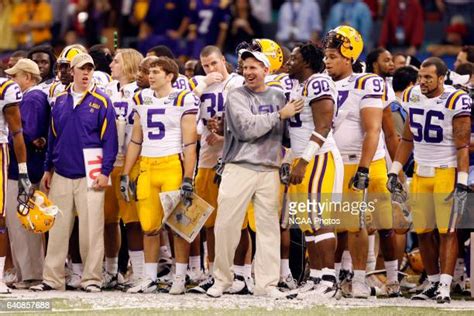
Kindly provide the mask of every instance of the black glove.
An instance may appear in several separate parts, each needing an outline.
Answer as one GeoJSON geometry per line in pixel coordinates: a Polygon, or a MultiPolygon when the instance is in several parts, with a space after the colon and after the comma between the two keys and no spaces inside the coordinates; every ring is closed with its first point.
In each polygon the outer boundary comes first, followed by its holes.
{"type": "Polygon", "coordinates": [[[369,169],[364,167],[358,167],[356,174],[352,177],[349,183],[349,188],[355,190],[355,191],[359,191],[367,189],[369,185],[369,169]]]}
{"type": "Polygon", "coordinates": [[[288,163],[283,163],[280,168],[279,170],[280,182],[285,185],[288,185],[290,181],[290,164],[288,163]]]}
{"type": "Polygon", "coordinates": [[[392,195],[392,201],[393,201],[400,204],[405,203],[407,199],[407,193],[404,188],[402,184],[398,179],[398,175],[394,173],[389,173],[388,176],[388,180],[386,184],[386,186],[388,190],[392,195]]]}
{"type": "Polygon", "coordinates": [[[129,176],[127,175],[121,175],[120,178],[120,191],[123,198],[126,202],[130,202],[129,189],[130,185],[129,176]]]}
{"type": "Polygon", "coordinates": [[[30,197],[33,193],[33,188],[28,175],[27,173],[19,173],[18,179],[19,195],[27,193],[26,194],[30,197]]]}
{"type": "Polygon", "coordinates": [[[180,195],[183,202],[186,207],[188,207],[192,204],[192,200],[193,188],[192,179],[188,177],[184,177],[180,190],[180,195]]]}
{"type": "Polygon", "coordinates": [[[219,158],[216,165],[214,166],[215,174],[213,181],[215,183],[219,186],[221,182],[222,178],[222,174],[224,169],[224,165],[225,165],[222,159],[223,158],[219,158]]]}
{"type": "Polygon", "coordinates": [[[461,219],[465,209],[468,195],[471,191],[469,187],[461,183],[457,183],[454,191],[450,194],[446,200],[454,199],[451,217],[450,221],[449,226],[450,231],[453,232],[457,226],[461,219]]]}

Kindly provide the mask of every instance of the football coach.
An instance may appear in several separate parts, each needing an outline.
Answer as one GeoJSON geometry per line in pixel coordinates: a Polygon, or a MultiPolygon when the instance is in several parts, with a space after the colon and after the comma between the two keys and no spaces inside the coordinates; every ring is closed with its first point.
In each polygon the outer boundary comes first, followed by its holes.
{"type": "Polygon", "coordinates": [[[206,292],[210,297],[219,297],[232,285],[233,277],[231,269],[235,251],[240,239],[241,229],[249,203],[253,202],[256,220],[255,295],[263,295],[273,297],[283,296],[276,287],[279,279],[280,243],[279,216],[279,170],[281,163],[281,142],[284,130],[284,120],[291,117],[302,110],[303,104],[302,100],[286,102],[285,96],[282,91],[266,86],[264,81],[269,69],[270,63],[266,56],[260,52],[245,50],[241,53],[245,85],[234,89],[229,92],[225,105],[224,139],[223,160],[225,164],[218,195],[218,208],[215,226],[216,254],[214,269],[215,284],[206,292]]]}

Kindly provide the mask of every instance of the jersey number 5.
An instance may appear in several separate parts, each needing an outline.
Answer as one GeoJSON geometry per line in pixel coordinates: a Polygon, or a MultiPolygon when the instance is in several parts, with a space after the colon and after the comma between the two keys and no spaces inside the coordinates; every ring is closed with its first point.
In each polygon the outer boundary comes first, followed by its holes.
{"type": "Polygon", "coordinates": [[[165,134],[165,126],[162,122],[158,121],[154,121],[154,116],[164,115],[165,113],[165,109],[148,109],[147,116],[147,127],[149,128],[158,129],[156,132],[156,130],[148,132],[148,138],[151,140],[158,140],[164,138],[165,134]]]}
{"type": "Polygon", "coordinates": [[[409,113],[410,117],[410,125],[414,140],[420,143],[423,139],[427,143],[441,143],[443,139],[443,128],[440,126],[435,124],[434,119],[440,120],[440,121],[444,119],[444,115],[441,111],[430,110],[426,113],[426,117],[425,122],[423,122],[425,109],[411,108],[409,113]],[[417,117],[421,117],[421,120],[417,121],[417,117]]]}

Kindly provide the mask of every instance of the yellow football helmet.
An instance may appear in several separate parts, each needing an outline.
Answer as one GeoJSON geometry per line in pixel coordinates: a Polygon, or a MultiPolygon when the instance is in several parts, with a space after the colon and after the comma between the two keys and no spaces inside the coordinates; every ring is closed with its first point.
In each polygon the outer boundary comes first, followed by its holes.
{"type": "Polygon", "coordinates": [[[60,55],[57,60],[57,63],[68,63],[70,64],[73,58],[77,55],[81,53],[87,53],[87,50],[82,45],[78,44],[74,44],[68,46],[63,49],[60,55]]]}
{"type": "Polygon", "coordinates": [[[416,248],[409,253],[408,254],[408,260],[410,268],[416,273],[422,273],[424,269],[424,267],[419,249],[417,248],[416,248]]]}
{"type": "Polygon", "coordinates": [[[358,59],[363,50],[364,45],[362,37],[358,31],[352,27],[347,25],[342,25],[328,32],[324,41],[324,48],[332,48],[339,49],[339,50],[343,57],[350,58],[354,62],[358,59]]]}
{"type": "Polygon", "coordinates": [[[35,190],[32,196],[28,198],[28,194],[22,194],[18,196],[19,205],[17,211],[17,215],[21,223],[26,230],[36,233],[45,233],[54,225],[55,217],[59,212],[59,208],[51,202],[43,192],[35,190]]]}
{"type": "Polygon", "coordinates": [[[253,39],[252,45],[258,50],[265,54],[269,60],[270,66],[269,72],[274,73],[279,70],[283,63],[283,53],[281,47],[277,43],[272,40],[268,39],[253,39]]]}

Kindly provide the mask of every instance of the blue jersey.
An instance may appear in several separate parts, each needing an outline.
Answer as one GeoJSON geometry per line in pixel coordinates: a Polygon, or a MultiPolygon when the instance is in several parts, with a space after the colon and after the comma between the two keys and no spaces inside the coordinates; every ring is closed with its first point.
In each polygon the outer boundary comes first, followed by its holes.
{"type": "Polygon", "coordinates": [[[167,30],[177,30],[182,22],[183,17],[188,16],[188,1],[180,0],[168,1],[156,0],[151,0],[149,3],[149,8],[145,20],[151,27],[154,35],[166,35],[167,30]]]}
{"type": "Polygon", "coordinates": [[[196,0],[191,2],[190,8],[191,24],[195,25],[197,30],[198,38],[202,39],[206,45],[216,44],[221,25],[229,23],[230,17],[230,10],[228,5],[228,1],[222,0],[196,0]]]}

